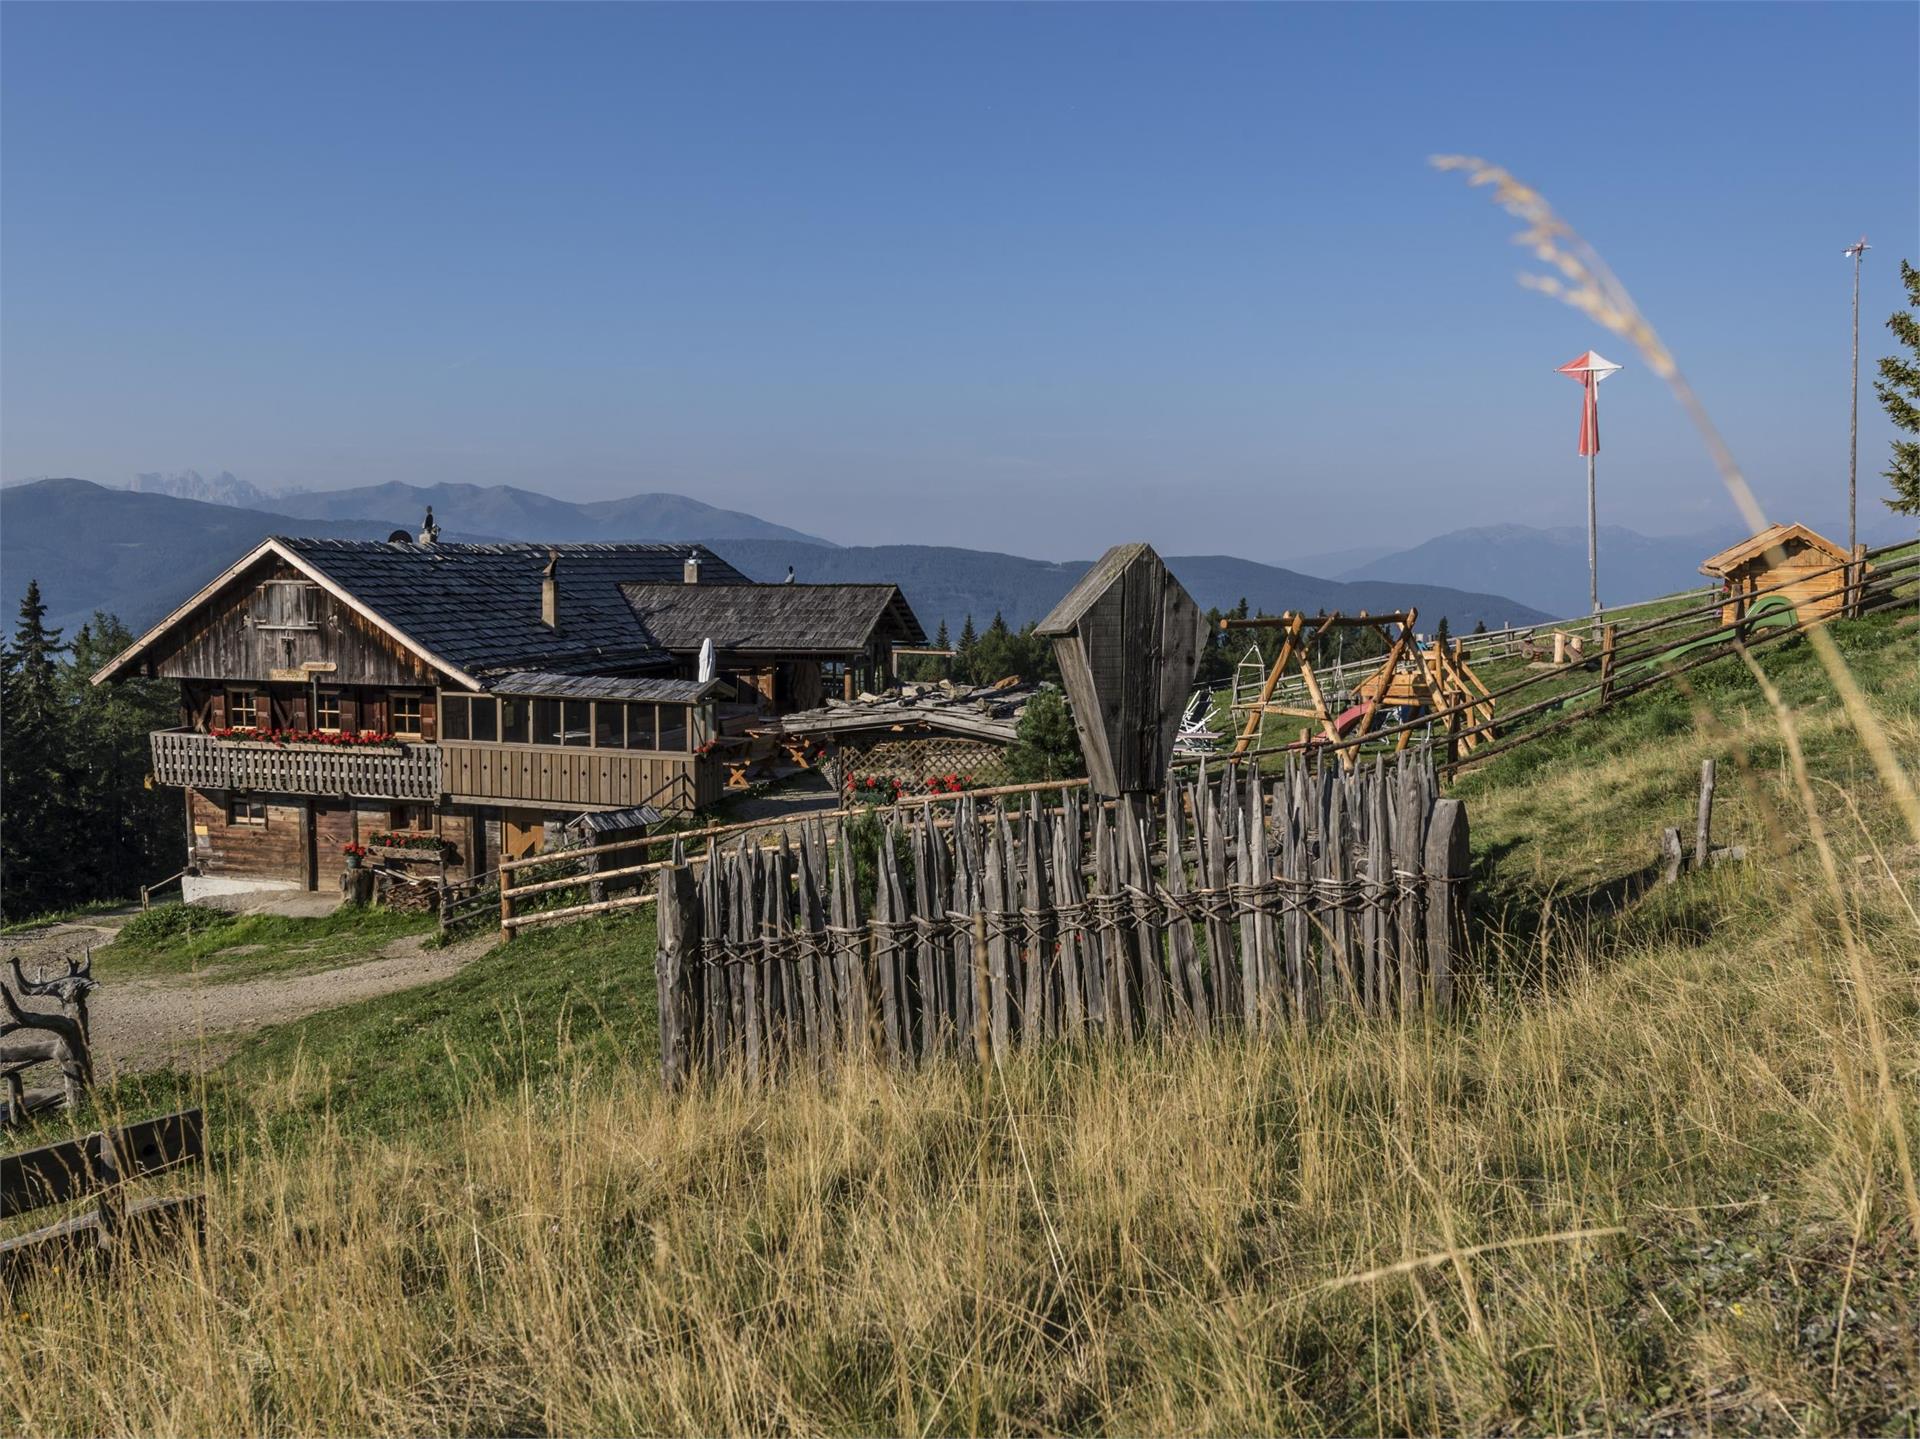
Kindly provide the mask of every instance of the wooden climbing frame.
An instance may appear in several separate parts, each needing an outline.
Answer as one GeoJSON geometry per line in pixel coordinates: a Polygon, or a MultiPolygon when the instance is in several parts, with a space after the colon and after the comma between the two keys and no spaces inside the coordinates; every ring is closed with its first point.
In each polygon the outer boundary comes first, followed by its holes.
{"type": "MultiPolygon", "coordinates": [[[[1382,673],[1396,669],[1410,641],[1417,611],[1410,609],[1403,613],[1344,615],[1337,612],[1310,617],[1291,611],[1280,616],[1221,620],[1222,630],[1265,628],[1281,630],[1282,643],[1257,701],[1250,705],[1233,751],[1237,755],[1257,742],[1266,714],[1275,713],[1318,721],[1326,739],[1337,744],[1343,737],[1310,661],[1311,651],[1315,642],[1334,628],[1373,628],[1389,651],[1382,673]],[[1290,669],[1299,674],[1312,707],[1291,706],[1274,701],[1275,691],[1290,669]]],[[[1359,735],[1370,730],[1379,701],[1377,696],[1366,701],[1358,721],[1359,735]]]]}
{"type": "MultiPolygon", "coordinates": [[[[1232,753],[1241,755],[1257,742],[1266,715],[1279,714],[1303,718],[1318,726],[1319,737],[1311,725],[1302,733],[1301,746],[1322,742],[1348,746],[1372,733],[1381,710],[1414,707],[1435,713],[1465,708],[1452,726],[1471,732],[1459,742],[1464,750],[1479,744],[1487,732],[1475,728],[1492,717],[1493,698],[1468,663],[1461,644],[1419,646],[1412,631],[1418,612],[1411,608],[1404,612],[1347,616],[1337,613],[1309,617],[1292,611],[1277,617],[1221,620],[1222,630],[1265,628],[1280,630],[1283,642],[1256,701],[1240,707],[1245,716],[1232,753]],[[1352,689],[1353,705],[1336,717],[1310,660],[1314,642],[1336,627],[1373,628],[1387,653],[1377,669],[1352,689]],[[1308,706],[1275,701],[1276,691],[1289,672],[1298,673],[1308,706]]],[[[1355,750],[1342,747],[1343,761],[1350,769],[1355,762],[1355,750]]],[[[1405,748],[1409,732],[1401,730],[1395,749],[1405,748]]]]}

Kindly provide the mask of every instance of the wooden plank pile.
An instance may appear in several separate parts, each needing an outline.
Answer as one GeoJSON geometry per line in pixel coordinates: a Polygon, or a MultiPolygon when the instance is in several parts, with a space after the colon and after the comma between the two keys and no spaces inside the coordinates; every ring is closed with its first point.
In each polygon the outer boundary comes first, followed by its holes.
{"type": "Polygon", "coordinates": [[[1431,754],[1420,751],[1346,770],[1297,760],[1270,777],[1228,766],[1220,776],[1175,783],[1156,801],[1132,795],[1105,804],[1068,789],[1053,803],[985,814],[963,796],[951,818],[890,812],[862,842],[845,820],[798,825],[773,846],[710,847],[698,865],[679,850],[658,875],[658,981],[662,1063],[667,1083],[737,1070],[751,1081],[869,1053],[901,1066],[951,1055],[991,1064],[1039,1043],[1131,1040],[1313,1023],[1334,1010],[1403,1015],[1451,1007],[1460,958],[1467,869],[1467,818],[1459,802],[1439,799],[1431,754]]]}

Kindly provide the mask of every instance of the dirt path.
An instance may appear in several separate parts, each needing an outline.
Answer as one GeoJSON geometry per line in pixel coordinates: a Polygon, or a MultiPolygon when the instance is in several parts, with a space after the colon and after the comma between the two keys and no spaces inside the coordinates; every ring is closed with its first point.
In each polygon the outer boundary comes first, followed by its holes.
{"type": "MultiPolygon", "coordinates": [[[[222,1061],[247,1033],[322,1010],[422,985],[452,975],[492,947],[496,939],[490,934],[444,949],[425,949],[425,936],[410,935],[388,943],[372,957],[332,969],[230,982],[190,975],[116,979],[105,982],[94,996],[90,1015],[95,1064],[100,1078],[164,1067],[204,1069],[222,1061]]],[[[87,922],[57,925],[41,933],[6,937],[5,955],[19,957],[30,975],[109,942],[127,916],[103,916],[87,922]]]]}

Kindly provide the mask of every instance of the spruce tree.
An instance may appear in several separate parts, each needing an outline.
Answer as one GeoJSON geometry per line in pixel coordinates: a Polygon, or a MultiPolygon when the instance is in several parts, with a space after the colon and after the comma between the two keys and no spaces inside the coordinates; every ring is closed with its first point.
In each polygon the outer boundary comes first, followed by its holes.
{"type": "Polygon", "coordinates": [[[1049,688],[1039,691],[1026,706],[1017,725],[1015,744],[1006,751],[1007,765],[1016,782],[1028,783],[1077,777],[1085,774],[1085,763],[1070,708],[1060,690],[1049,688]]]}
{"type": "Polygon", "coordinates": [[[68,789],[72,829],[84,842],[76,847],[71,873],[77,899],[127,897],[143,882],[180,868],[185,862],[180,796],[176,790],[148,785],[151,732],[178,724],[178,693],[173,682],[130,678],[111,685],[93,686],[90,677],[135,639],[114,615],[98,613],[74,635],[68,662],[60,669],[61,701],[68,724],[66,752],[71,773],[68,789]]]}
{"type": "Polygon", "coordinates": [[[13,639],[0,648],[0,792],[4,797],[4,822],[0,824],[0,902],[9,916],[30,914],[59,902],[64,884],[62,855],[67,852],[65,735],[61,720],[56,657],[63,648],[59,631],[45,626],[46,609],[36,580],[31,580],[22,601],[13,639]]]}
{"type": "MultiPolygon", "coordinates": [[[[1881,378],[1875,381],[1875,392],[1894,425],[1909,436],[1920,437],[1920,314],[1920,271],[1907,261],[1901,261],[1901,276],[1907,291],[1907,307],[1892,314],[1886,323],[1908,354],[1884,357],[1877,362],[1881,378]]],[[[1898,514],[1920,514],[1920,438],[1893,440],[1891,467],[1882,473],[1892,482],[1893,496],[1883,501],[1898,514]]]]}

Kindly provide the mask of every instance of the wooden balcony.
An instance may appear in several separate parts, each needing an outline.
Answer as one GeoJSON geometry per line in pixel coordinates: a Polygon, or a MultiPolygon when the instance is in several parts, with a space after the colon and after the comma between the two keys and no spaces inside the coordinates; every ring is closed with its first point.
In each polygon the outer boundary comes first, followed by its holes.
{"type": "Polygon", "coordinates": [[[156,731],[151,736],[155,779],[161,784],[208,790],[248,790],[272,793],[357,797],[434,802],[443,794],[440,757],[432,744],[412,744],[387,748],[337,748],[319,745],[281,745],[220,739],[186,730],[156,731]]]}
{"type": "Polygon", "coordinates": [[[719,764],[691,753],[461,742],[419,743],[389,748],[337,748],[321,745],[280,745],[219,739],[184,729],[151,734],[155,779],[160,784],[207,790],[244,790],[285,794],[504,805],[543,809],[606,809],[651,804],[665,813],[689,813],[719,800],[722,786],[719,764]]]}
{"type": "Polygon", "coordinates": [[[593,809],[651,804],[665,813],[687,813],[716,801],[720,795],[719,769],[712,761],[682,752],[474,743],[450,741],[438,745],[444,762],[444,790],[453,802],[593,809]]]}

